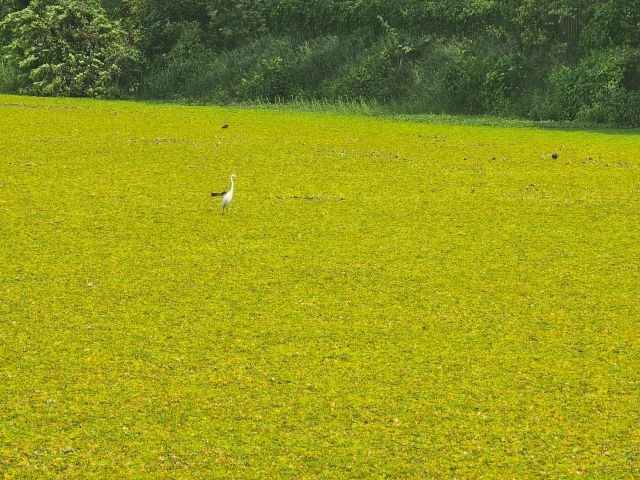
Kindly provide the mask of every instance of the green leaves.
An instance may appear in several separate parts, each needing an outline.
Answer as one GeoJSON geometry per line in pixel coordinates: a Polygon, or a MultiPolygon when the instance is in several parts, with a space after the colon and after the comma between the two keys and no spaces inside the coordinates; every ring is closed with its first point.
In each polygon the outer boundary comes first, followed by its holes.
{"type": "Polygon", "coordinates": [[[545,115],[557,119],[578,119],[584,122],[607,123],[630,127],[640,126],[640,117],[638,113],[640,106],[637,102],[639,82],[638,69],[640,62],[640,51],[630,48],[616,47],[596,52],[585,58],[575,68],[559,67],[550,74],[550,92],[545,107],[545,115]]]}
{"type": "Polygon", "coordinates": [[[116,97],[133,91],[137,86],[141,62],[141,57],[132,39],[131,33],[124,30],[120,22],[109,20],[98,2],[82,2],[74,0],[53,3],[37,0],[24,9],[8,15],[0,24],[0,28],[10,40],[4,48],[5,53],[17,65],[21,92],[30,94],[81,97],[116,97]]]}

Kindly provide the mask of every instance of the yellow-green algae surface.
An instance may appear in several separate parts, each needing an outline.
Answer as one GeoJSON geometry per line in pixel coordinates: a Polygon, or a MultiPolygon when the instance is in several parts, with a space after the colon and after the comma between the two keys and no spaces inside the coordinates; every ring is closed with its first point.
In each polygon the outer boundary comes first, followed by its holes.
{"type": "Polygon", "coordinates": [[[640,141],[638,132],[601,132],[427,124],[331,114],[0,96],[0,471],[5,478],[634,478],[640,476],[640,141]],[[234,202],[227,216],[210,192],[228,189],[230,173],[237,173],[234,202]]]}

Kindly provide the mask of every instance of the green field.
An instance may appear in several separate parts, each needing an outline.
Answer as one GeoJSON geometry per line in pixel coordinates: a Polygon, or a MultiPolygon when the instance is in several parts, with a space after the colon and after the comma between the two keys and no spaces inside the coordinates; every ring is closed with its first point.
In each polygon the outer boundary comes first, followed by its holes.
{"type": "Polygon", "coordinates": [[[640,133],[451,125],[322,113],[160,105],[0,96],[0,473],[6,478],[293,478],[297,479],[506,478],[571,478],[620,479],[640,476],[640,133]],[[230,173],[237,173],[234,203],[226,216],[211,191],[228,189],[230,173]]]}

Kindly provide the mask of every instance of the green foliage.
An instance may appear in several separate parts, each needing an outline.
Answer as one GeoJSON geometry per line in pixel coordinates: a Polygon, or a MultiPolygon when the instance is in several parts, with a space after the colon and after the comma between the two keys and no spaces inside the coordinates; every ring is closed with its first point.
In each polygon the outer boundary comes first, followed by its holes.
{"type": "Polygon", "coordinates": [[[586,49],[605,49],[618,46],[632,46],[637,48],[640,44],[640,0],[610,0],[603,2],[598,2],[592,15],[582,32],[581,43],[586,49]]]}
{"type": "Polygon", "coordinates": [[[210,101],[227,102],[233,99],[243,100],[248,97],[237,97],[241,93],[247,95],[255,93],[251,91],[252,86],[260,88],[259,82],[261,65],[268,64],[268,59],[286,56],[293,44],[288,40],[265,38],[257,42],[246,45],[230,52],[215,54],[205,50],[189,55],[181,55],[177,48],[164,57],[165,67],[152,69],[146,76],[144,95],[149,98],[178,99],[186,99],[192,101],[210,101]]]}
{"type": "Polygon", "coordinates": [[[99,3],[88,1],[66,0],[52,4],[43,0],[34,0],[27,8],[10,14],[0,23],[0,27],[11,39],[4,49],[9,58],[16,64],[20,74],[21,91],[28,94],[104,97],[119,96],[124,90],[130,92],[136,88],[140,58],[129,33],[122,29],[119,22],[110,22],[99,3]]]}
{"type": "Polygon", "coordinates": [[[29,0],[2,0],[0,3],[0,21],[7,15],[15,11],[20,10],[24,8],[29,4],[29,0]]]}
{"type": "Polygon", "coordinates": [[[455,113],[463,113],[472,114],[482,112],[484,104],[483,92],[485,79],[489,72],[489,67],[487,62],[483,59],[476,56],[467,50],[463,49],[458,57],[455,58],[445,66],[442,80],[443,82],[443,89],[446,95],[449,110],[455,113]]]}
{"type": "Polygon", "coordinates": [[[382,36],[361,54],[360,58],[356,57],[352,65],[334,79],[328,79],[323,93],[334,98],[355,98],[391,101],[408,95],[416,84],[417,79],[415,73],[417,63],[430,41],[430,37],[423,37],[415,38],[402,34],[379,15],[378,19],[384,32],[382,36]]]}
{"type": "Polygon", "coordinates": [[[584,123],[605,123],[603,124],[631,127],[640,127],[640,91],[629,91],[623,88],[616,88],[607,92],[607,95],[594,102],[590,105],[583,106],[578,113],[576,118],[584,123]]]}
{"type": "Polygon", "coordinates": [[[608,0],[593,3],[586,0],[513,0],[395,1],[373,0],[101,0],[109,15],[94,1],[65,0],[52,5],[37,1],[8,0],[3,2],[0,17],[10,14],[21,26],[5,23],[0,38],[14,65],[5,69],[3,83],[14,89],[11,71],[19,69],[21,91],[41,94],[114,96],[120,92],[137,90],[139,79],[144,79],[138,94],[144,97],[203,102],[229,102],[321,100],[377,102],[414,112],[437,112],[527,116],[546,119],[627,118],[628,114],[613,115],[617,104],[635,112],[635,92],[640,90],[640,64],[636,53],[640,40],[640,0],[608,0]],[[78,21],[78,25],[94,24],[94,31],[86,27],[55,31],[60,37],[51,53],[46,41],[48,24],[55,25],[62,13],[51,13],[49,18],[28,16],[28,11],[60,11],[73,1],[78,2],[78,12],[100,9],[96,20],[78,21]]]}
{"type": "Polygon", "coordinates": [[[260,3],[253,0],[216,0],[207,4],[207,9],[209,16],[209,23],[207,28],[209,44],[218,51],[236,47],[266,35],[268,31],[265,20],[258,7],[260,3]]]}
{"type": "Polygon", "coordinates": [[[293,111],[3,96],[0,100],[0,341],[0,470],[6,479],[209,479],[630,479],[640,477],[638,413],[640,339],[638,335],[640,134],[635,132],[472,126],[293,111]],[[223,216],[209,192],[228,188],[229,173],[238,174],[232,213],[223,216]]]}
{"type": "Polygon", "coordinates": [[[171,51],[182,38],[183,44],[180,49],[190,51],[200,51],[205,41],[203,33],[209,19],[205,3],[200,0],[127,0],[123,6],[123,14],[131,24],[140,29],[141,35],[140,47],[148,62],[153,63],[171,51]],[[184,41],[187,37],[194,42],[190,45],[184,45],[184,41]]]}
{"type": "Polygon", "coordinates": [[[142,49],[148,60],[152,63],[156,62],[166,55],[177,50],[192,52],[199,52],[204,48],[218,52],[245,44],[267,33],[265,20],[254,0],[127,0],[124,7],[124,13],[142,32],[142,49]]]}
{"type": "Polygon", "coordinates": [[[5,93],[18,93],[18,73],[17,69],[14,64],[7,59],[0,57],[0,92],[5,93]]]}
{"type": "Polygon", "coordinates": [[[269,26],[270,31],[273,35],[284,36],[295,34],[307,37],[314,37],[340,33],[344,25],[351,24],[349,12],[350,4],[356,2],[348,2],[336,0],[281,0],[275,1],[252,2],[259,3],[258,9],[265,20],[265,24],[269,26]]]}
{"type": "Polygon", "coordinates": [[[174,55],[167,57],[166,62],[162,68],[158,66],[147,72],[140,94],[143,98],[182,101],[186,100],[209,101],[223,101],[226,97],[217,97],[216,92],[220,89],[212,89],[212,84],[217,84],[220,75],[228,72],[212,69],[215,65],[208,53],[198,52],[185,57],[174,55]]]}
{"type": "Polygon", "coordinates": [[[383,48],[373,48],[365,54],[362,60],[350,68],[341,76],[325,87],[328,94],[336,98],[357,98],[383,100],[390,100],[397,99],[408,92],[413,80],[410,65],[402,61],[403,54],[383,48]]]}
{"type": "MultiPolygon", "coordinates": [[[[637,51],[626,48],[614,48],[597,52],[586,58],[575,68],[561,67],[553,72],[550,78],[550,92],[547,99],[545,116],[549,118],[572,120],[578,117],[597,121],[601,118],[626,118],[622,115],[632,115],[640,107],[627,104],[637,99],[635,92],[638,87],[638,67],[640,56],[637,51]],[[612,114],[614,109],[627,105],[627,113],[612,114]]],[[[637,119],[631,122],[625,121],[625,125],[637,123],[637,119]]]]}
{"type": "Polygon", "coordinates": [[[269,100],[273,101],[306,98],[318,98],[326,94],[324,82],[331,77],[358,52],[360,44],[333,35],[299,43],[291,38],[264,38],[230,51],[217,54],[207,52],[186,56],[170,54],[165,57],[166,67],[153,69],[146,75],[144,95],[149,98],[177,98],[200,102],[205,101],[227,102],[232,101],[269,100]]]}
{"type": "Polygon", "coordinates": [[[487,70],[482,87],[484,99],[484,103],[482,111],[499,114],[514,113],[514,109],[517,109],[521,101],[521,97],[527,86],[527,75],[528,71],[526,57],[521,53],[512,54],[501,56],[487,70]]]}
{"type": "Polygon", "coordinates": [[[299,78],[295,75],[294,68],[294,58],[288,57],[275,56],[273,57],[261,59],[258,64],[252,71],[249,78],[243,78],[235,93],[241,98],[249,98],[266,99],[271,101],[284,100],[290,100],[300,96],[303,89],[299,78]]]}

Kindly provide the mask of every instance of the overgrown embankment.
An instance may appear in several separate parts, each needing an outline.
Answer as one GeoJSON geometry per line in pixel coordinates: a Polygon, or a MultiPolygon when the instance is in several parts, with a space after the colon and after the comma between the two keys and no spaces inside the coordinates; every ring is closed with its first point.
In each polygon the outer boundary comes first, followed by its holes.
{"type": "Polygon", "coordinates": [[[6,57],[0,61],[0,89],[34,94],[86,96],[134,96],[139,98],[208,103],[308,100],[376,102],[404,112],[420,112],[507,115],[533,119],[572,120],[627,126],[640,126],[640,0],[613,0],[598,2],[559,0],[551,4],[526,0],[499,2],[350,1],[330,0],[319,2],[262,1],[142,0],[92,2],[62,1],[53,6],[42,0],[8,2],[3,11],[2,41],[6,57]]]}

